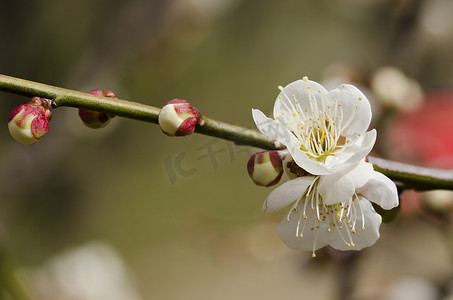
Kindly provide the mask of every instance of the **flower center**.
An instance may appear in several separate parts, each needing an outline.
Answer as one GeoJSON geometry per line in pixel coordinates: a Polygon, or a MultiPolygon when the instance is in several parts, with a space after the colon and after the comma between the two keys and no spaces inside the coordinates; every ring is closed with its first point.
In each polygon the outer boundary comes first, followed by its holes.
{"type": "Polygon", "coordinates": [[[288,222],[293,215],[298,218],[297,225],[295,231],[296,237],[303,238],[306,231],[314,231],[313,251],[312,256],[316,257],[315,251],[318,234],[333,234],[337,233],[343,241],[349,247],[354,247],[353,235],[356,233],[357,220],[361,225],[361,229],[365,231],[365,220],[363,212],[358,201],[358,195],[355,194],[347,201],[330,205],[324,204],[322,198],[317,189],[320,176],[317,176],[313,181],[306,191],[292,206],[286,218],[288,222]]]}
{"type": "MultiPolygon", "coordinates": [[[[292,100],[284,91],[284,87],[278,87],[287,101],[280,101],[287,111],[291,112],[291,115],[287,115],[283,111],[280,115],[276,114],[275,119],[280,122],[291,131],[298,140],[300,149],[309,157],[321,162],[325,162],[326,158],[344,149],[351,139],[342,135],[342,131],[351,123],[353,119],[358,106],[353,110],[348,120],[345,121],[342,104],[335,98],[332,105],[326,105],[324,97],[321,91],[313,92],[309,85],[307,87],[309,98],[309,108],[303,109],[295,95],[291,96],[292,100]]],[[[305,76],[303,81],[309,81],[305,76]]],[[[279,100],[283,97],[279,95],[279,100]]]]}

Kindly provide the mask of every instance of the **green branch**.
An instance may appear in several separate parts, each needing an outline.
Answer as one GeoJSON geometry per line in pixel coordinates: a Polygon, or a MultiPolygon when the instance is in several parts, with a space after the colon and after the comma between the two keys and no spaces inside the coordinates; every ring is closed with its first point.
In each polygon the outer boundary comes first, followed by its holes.
{"type": "MultiPolygon", "coordinates": [[[[35,96],[52,99],[54,107],[64,106],[89,109],[104,112],[123,117],[158,124],[159,108],[154,107],[130,101],[108,98],[43,84],[4,75],[0,75],[0,90],[30,97],[35,96]]],[[[376,169],[394,180],[402,182],[408,187],[420,190],[441,189],[453,190],[453,171],[424,168],[382,159],[370,157],[370,161],[376,169]]],[[[275,142],[257,131],[211,119],[204,116],[202,124],[198,125],[195,132],[231,141],[237,144],[246,145],[269,150],[279,149],[275,142]]]]}
{"type": "Polygon", "coordinates": [[[369,162],[373,164],[375,170],[382,173],[396,181],[404,183],[405,187],[420,190],[447,189],[453,190],[453,170],[445,170],[416,166],[374,157],[369,157],[369,162]]]}

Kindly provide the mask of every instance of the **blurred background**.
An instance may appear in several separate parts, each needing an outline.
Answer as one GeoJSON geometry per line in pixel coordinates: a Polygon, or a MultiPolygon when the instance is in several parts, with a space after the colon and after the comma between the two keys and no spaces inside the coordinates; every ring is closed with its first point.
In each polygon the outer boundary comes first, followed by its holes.
{"type": "MultiPolygon", "coordinates": [[[[0,150],[0,248],[2,269],[17,268],[36,299],[90,300],[95,299],[131,300],[154,299],[278,299],[291,297],[325,299],[453,299],[452,262],[453,246],[451,217],[453,197],[449,191],[421,193],[406,189],[401,196],[401,209],[393,221],[381,226],[381,237],[374,246],[359,252],[339,252],[326,248],[313,260],[310,253],[288,249],[278,238],[275,228],[287,211],[265,215],[260,207],[271,189],[254,186],[246,171],[246,162],[255,149],[196,134],[185,138],[170,138],[162,134],[158,126],[117,117],[105,129],[95,130],[84,127],[74,108],[54,109],[50,132],[34,146],[20,145],[9,136],[6,124],[8,113],[30,99],[1,92],[0,111],[6,123],[0,131],[2,146],[0,150]]],[[[378,141],[372,155],[425,166],[453,169],[453,59],[453,2],[446,0],[307,0],[257,1],[235,0],[25,1],[2,1],[0,20],[3,29],[0,50],[0,73],[76,90],[110,89],[119,97],[159,107],[174,98],[186,99],[209,117],[254,129],[251,108],[258,108],[270,114],[280,85],[285,85],[305,75],[331,89],[342,83],[353,83],[366,93],[373,107],[373,127],[378,128],[378,141]]]]}

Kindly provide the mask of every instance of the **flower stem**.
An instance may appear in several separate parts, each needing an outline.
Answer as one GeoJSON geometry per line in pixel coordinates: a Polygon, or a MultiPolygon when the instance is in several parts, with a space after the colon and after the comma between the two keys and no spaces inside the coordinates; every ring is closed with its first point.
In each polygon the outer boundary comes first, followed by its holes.
{"type": "MultiPolygon", "coordinates": [[[[54,107],[64,106],[89,109],[104,112],[123,117],[157,124],[160,109],[158,108],[130,101],[109,98],[43,84],[0,74],[0,90],[30,97],[35,96],[52,99],[54,107]]],[[[370,157],[369,159],[377,171],[381,172],[394,180],[403,182],[406,187],[420,190],[445,189],[453,190],[453,171],[441,170],[420,167],[378,158],[370,157]]],[[[257,131],[215,120],[204,116],[202,121],[197,127],[195,132],[228,140],[241,145],[246,145],[269,150],[281,149],[275,142],[257,131]]]]}

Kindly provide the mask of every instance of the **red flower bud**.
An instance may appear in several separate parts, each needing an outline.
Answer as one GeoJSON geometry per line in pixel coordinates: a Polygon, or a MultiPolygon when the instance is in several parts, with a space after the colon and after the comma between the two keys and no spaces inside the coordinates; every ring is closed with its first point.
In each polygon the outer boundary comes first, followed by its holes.
{"type": "Polygon", "coordinates": [[[282,159],[277,151],[264,151],[253,154],[250,158],[247,165],[248,172],[250,176],[255,183],[260,186],[264,186],[268,187],[276,184],[280,181],[283,171],[282,159]]]}
{"type": "MultiPolygon", "coordinates": [[[[79,109],[79,116],[83,122],[87,127],[95,129],[102,128],[108,125],[114,116],[110,114],[102,112],[95,111],[87,109],[79,109]]],[[[91,90],[90,94],[112,98],[115,98],[115,94],[109,90],[104,90],[96,89],[92,91],[91,90]]]]}
{"type": "Polygon", "coordinates": [[[11,135],[19,142],[27,145],[36,143],[49,129],[48,121],[50,121],[52,114],[50,111],[50,106],[48,100],[43,98],[35,97],[28,103],[15,108],[10,114],[8,120],[8,128],[11,135]]]}
{"type": "Polygon", "coordinates": [[[173,99],[166,104],[159,113],[158,120],[160,126],[162,131],[166,134],[170,136],[183,136],[191,134],[194,132],[196,125],[201,116],[198,110],[185,100],[177,99],[173,99]]]}

